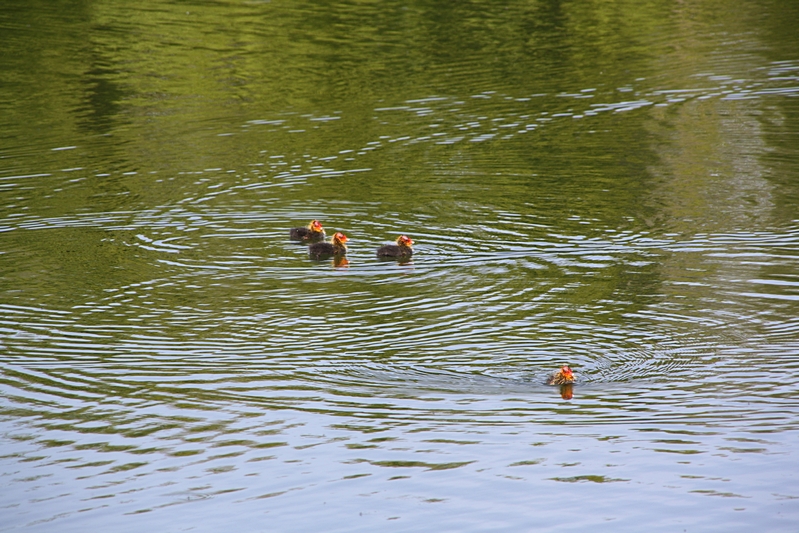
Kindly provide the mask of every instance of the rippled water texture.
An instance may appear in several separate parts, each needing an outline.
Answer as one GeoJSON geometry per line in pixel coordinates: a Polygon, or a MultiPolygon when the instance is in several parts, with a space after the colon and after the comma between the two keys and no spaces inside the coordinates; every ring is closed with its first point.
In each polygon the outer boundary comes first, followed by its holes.
{"type": "Polygon", "coordinates": [[[799,520],[799,104],[799,11],[794,1],[628,2],[129,2],[7,2],[0,15],[0,404],[0,532],[167,531],[795,531],[799,520]],[[316,219],[349,237],[347,259],[310,261],[306,245],[289,240],[289,229],[316,219]],[[404,233],[415,241],[412,261],[379,260],[374,251],[404,233]],[[573,388],[545,386],[546,375],[568,362],[579,377],[573,388]]]}

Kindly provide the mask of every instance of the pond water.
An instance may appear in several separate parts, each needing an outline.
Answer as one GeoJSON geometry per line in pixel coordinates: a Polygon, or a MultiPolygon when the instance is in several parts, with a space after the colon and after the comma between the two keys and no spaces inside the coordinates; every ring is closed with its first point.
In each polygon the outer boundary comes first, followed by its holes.
{"type": "Polygon", "coordinates": [[[80,0],[72,2],[9,2],[0,15],[0,459],[0,531],[568,531],[795,531],[799,520],[799,200],[799,5],[776,0],[624,1],[317,2],[80,0]],[[288,240],[289,229],[315,220],[350,237],[346,261],[310,261],[306,246],[288,240]],[[380,261],[374,251],[404,233],[416,241],[411,262],[380,261]],[[546,375],[567,362],[578,378],[571,391],[545,385],[546,375]]]}

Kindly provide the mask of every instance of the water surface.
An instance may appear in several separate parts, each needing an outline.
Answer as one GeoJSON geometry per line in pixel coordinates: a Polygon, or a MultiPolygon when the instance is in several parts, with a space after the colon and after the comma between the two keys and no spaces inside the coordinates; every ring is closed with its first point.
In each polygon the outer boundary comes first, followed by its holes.
{"type": "Polygon", "coordinates": [[[793,475],[799,451],[799,66],[795,34],[799,12],[791,3],[768,1],[723,3],[460,2],[188,3],[161,1],[138,5],[109,0],[66,5],[13,2],[0,16],[0,131],[0,460],[2,531],[164,530],[317,531],[510,531],[587,529],[605,531],[793,531],[799,518],[799,484],[793,475]],[[289,241],[288,230],[314,219],[351,237],[346,262],[309,261],[306,246],[289,241]],[[377,260],[374,250],[401,234],[416,240],[414,259],[403,263],[377,260]],[[565,362],[573,366],[579,381],[570,392],[543,384],[547,374],[565,362]]]}

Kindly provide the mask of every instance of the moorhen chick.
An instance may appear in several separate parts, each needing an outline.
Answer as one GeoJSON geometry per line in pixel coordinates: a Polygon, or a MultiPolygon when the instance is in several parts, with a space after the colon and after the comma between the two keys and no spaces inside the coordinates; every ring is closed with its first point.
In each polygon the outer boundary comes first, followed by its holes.
{"type": "Polygon", "coordinates": [[[563,365],[560,370],[552,373],[548,378],[546,383],[549,385],[561,385],[574,383],[575,377],[572,371],[568,365],[563,365]]]}
{"type": "Polygon", "coordinates": [[[292,228],[290,231],[290,239],[295,241],[312,242],[323,241],[326,235],[321,223],[317,220],[313,220],[305,227],[292,228]]]}
{"type": "Polygon", "coordinates": [[[342,232],[336,232],[333,236],[330,242],[319,242],[309,245],[309,255],[311,259],[320,259],[332,256],[336,256],[338,257],[346,255],[347,249],[345,243],[349,240],[342,232]]]}
{"type": "Polygon", "coordinates": [[[400,235],[396,240],[396,244],[382,246],[377,251],[377,257],[400,258],[408,258],[412,256],[413,250],[411,246],[414,241],[405,235],[400,235]]]}

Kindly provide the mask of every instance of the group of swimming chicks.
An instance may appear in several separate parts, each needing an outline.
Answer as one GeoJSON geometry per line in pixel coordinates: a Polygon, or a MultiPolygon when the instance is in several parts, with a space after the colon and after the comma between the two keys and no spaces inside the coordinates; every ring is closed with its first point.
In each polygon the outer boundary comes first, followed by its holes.
{"type": "MultiPolygon", "coordinates": [[[[346,243],[348,239],[346,235],[341,232],[336,232],[328,243],[324,241],[326,235],[322,224],[317,220],[313,220],[305,227],[298,227],[290,230],[290,239],[310,244],[309,249],[309,256],[313,259],[321,259],[331,257],[344,257],[347,251],[346,243]]],[[[392,258],[410,258],[413,253],[412,245],[414,241],[405,235],[401,235],[395,240],[396,244],[383,246],[377,249],[377,256],[392,258]]],[[[575,375],[568,365],[563,365],[560,370],[553,372],[545,382],[549,385],[569,385],[575,383],[575,375]]],[[[561,392],[565,399],[571,399],[571,389],[561,392]]]]}
{"type": "MultiPolygon", "coordinates": [[[[309,256],[313,259],[322,259],[330,257],[342,257],[346,255],[347,248],[345,243],[349,240],[346,235],[341,232],[336,232],[328,243],[324,241],[326,235],[322,224],[317,220],[313,220],[305,227],[298,227],[290,230],[290,239],[309,243],[309,256]]],[[[395,240],[396,244],[382,246],[377,251],[377,257],[401,258],[410,258],[413,253],[412,245],[414,241],[405,235],[401,235],[395,240]]]]}

